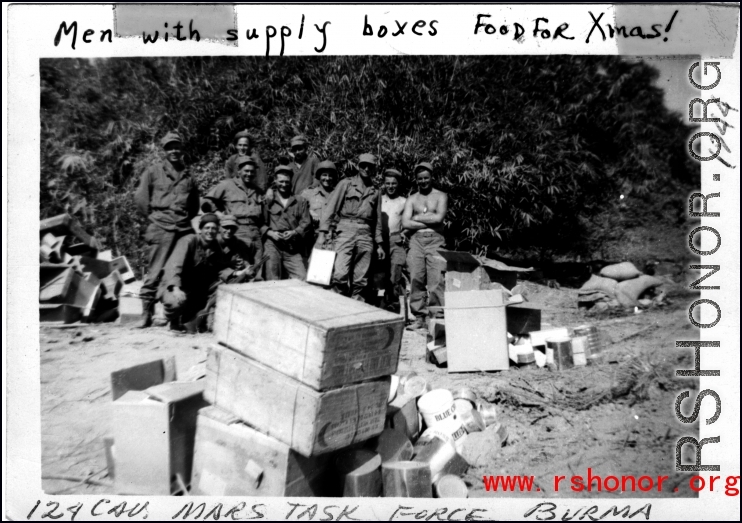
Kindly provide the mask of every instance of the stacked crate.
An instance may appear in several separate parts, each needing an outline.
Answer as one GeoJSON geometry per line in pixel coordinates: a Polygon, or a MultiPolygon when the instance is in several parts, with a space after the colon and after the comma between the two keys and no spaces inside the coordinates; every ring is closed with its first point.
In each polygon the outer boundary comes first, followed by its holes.
{"type": "Polygon", "coordinates": [[[298,496],[327,495],[325,474],[330,453],[369,439],[381,433],[384,428],[391,375],[397,370],[404,320],[399,316],[296,280],[221,286],[218,291],[214,330],[218,343],[209,349],[204,397],[213,407],[202,410],[198,420],[192,492],[204,495],[249,495],[298,496]]]}

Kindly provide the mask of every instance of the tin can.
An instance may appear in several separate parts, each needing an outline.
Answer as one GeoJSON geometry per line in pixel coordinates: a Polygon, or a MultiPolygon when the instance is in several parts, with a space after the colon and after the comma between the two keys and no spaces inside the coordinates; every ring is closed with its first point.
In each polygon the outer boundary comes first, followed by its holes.
{"type": "Polygon", "coordinates": [[[481,415],[487,427],[497,422],[497,416],[496,409],[495,405],[488,402],[480,398],[477,402],[477,410],[481,415]]]}
{"type": "Polygon", "coordinates": [[[587,349],[585,352],[588,364],[597,364],[602,363],[604,354],[603,356],[604,345],[601,334],[597,327],[589,325],[583,325],[575,328],[573,332],[574,332],[575,337],[587,336],[587,349]]]}
{"type": "Polygon", "coordinates": [[[486,424],[480,412],[474,409],[461,413],[457,413],[467,433],[478,432],[484,431],[486,427],[486,424]]]}
{"type": "Polygon", "coordinates": [[[567,337],[559,337],[557,338],[550,338],[546,340],[547,346],[547,362],[548,360],[548,350],[552,349],[554,363],[559,371],[574,367],[572,352],[571,339],[567,337]]]}
{"type": "Polygon", "coordinates": [[[467,387],[463,387],[453,391],[453,396],[454,400],[460,399],[469,401],[474,407],[478,398],[477,394],[471,389],[467,387]]]}
{"type": "Polygon", "coordinates": [[[434,483],[443,476],[447,474],[461,475],[468,469],[468,465],[464,459],[458,453],[452,439],[445,439],[433,434],[428,434],[427,430],[419,439],[414,448],[415,452],[413,462],[420,462],[428,464],[431,472],[432,483],[434,483]]]}
{"type": "Polygon", "coordinates": [[[436,497],[441,498],[468,498],[468,488],[462,479],[457,476],[449,474],[441,477],[434,485],[434,489],[436,497]]]}

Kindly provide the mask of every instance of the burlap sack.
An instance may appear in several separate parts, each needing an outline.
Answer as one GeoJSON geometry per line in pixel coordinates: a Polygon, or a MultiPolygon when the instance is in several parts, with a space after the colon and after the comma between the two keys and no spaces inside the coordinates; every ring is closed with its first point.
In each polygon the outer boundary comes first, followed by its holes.
{"type": "Polygon", "coordinates": [[[603,268],[600,272],[601,276],[613,279],[619,282],[636,278],[643,274],[629,261],[616,264],[610,265],[603,268]]]}
{"type": "Polygon", "coordinates": [[[637,306],[639,296],[650,288],[662,285],[662,280],[648,275],[642,275],[636,278],[618,283],[616,287],[616,297],[621,305],[625,307],[632,307],[637,306]]]}
{"type": "Polygon", "coordinates": [[[583,291],[601,291],[612,297],[615,296],[616,291],[617,281],[609,278],[605,278],[597,275],[592,275],[590,279],[580,288],[580,294],[583,291]]]}

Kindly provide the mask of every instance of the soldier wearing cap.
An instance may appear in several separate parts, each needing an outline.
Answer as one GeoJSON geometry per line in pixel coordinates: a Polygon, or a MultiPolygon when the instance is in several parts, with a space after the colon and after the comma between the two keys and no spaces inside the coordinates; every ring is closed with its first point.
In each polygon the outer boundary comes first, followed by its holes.
{"type": "Polygon", "coordinates": [[[210,309],[214,305],[216,289],[220,283],[244,277],[248,269],[235,271],[229,267],[227,258],[216,241],[219,228],[219,219],[215,214],[207,213],[200,218],[199,234],[180,238],[177,243],[165,267],[165,273],[159,291],[171,329],[180,330],[183,325],[188,332],[194,333],[202,327],[210,309]]]}
{"type": "Polygon", "coordinates": [[[264,224],[263,219],[263,193],[254,184],[258,165],[255,159],[249,156],[239,157],[236,162],[238,167],[238,176],[219,182],[205,197],[213,206],[207,204],[203,206],[208,210],[215,210],[221,213],[231,215],[236,219],[238,226],[236,234],[237,238],[245,244],[254,255],[255,260],[261,259],[263,255],[263,246],[261,238],[261,228],[264,224]]]}
{"type": "Polygon", "coordinates": [[[169,132],[160,140],[166,154],[166,159],[149,166],[143,173],[134,197],[139,212],[148,217],[150,223],[145,234],[145,238],[148,244],[148,269],[140,291],[143,307],[143,317],[138,327],[142,328],[151,327],[158,287],[165,265],[175,245],[182,237],[193,236],[191,221],[198,213],[199,205],[199,196],[198,189],[183,161],[183,143],[180,135],[174,132],[169,132]]]}
{"type": "Polygon", "coordinates": [[[383,244],[387,254],[388,266],[387,299],[397,304],[399,296],[404,295],[405,289],[404,278],[402,273],[406,260],[406,252],[404,246],[404,240],[402,232],[402,220],[406,199],[400,193],[401,174],[398,170],[391,168],[384,171],[384,192],[381,203],[383,244]]]}
{"type": "Polygon", "coordinates": [[[250,156],[256,161],[256,171],[253,184],[262,191],[265,192],[269,185],[266,168],[255,147],[247,130],[237,132],[234,138],[234,145],[237,152],[228,158],[225,164],[225,179],[233,178],[238,176],[239,168],[238,161],[241,157],[250,156]]]}
{"type": "Polygon", "coordinates": [[[293,160],[291,167],[293,170],[292,191],[294,195],[299,195],[307,188],[312,187],[318,184],[315,176],[320,162],[316,154],[308,154],[308,141],[304,135],[297,135],[291,139],[290,143],[293,160]]]}
{"type": "Polygon", "coordinates": [[[277,280],[282,279],[282,268],[291,279],[306,280],[306,268],[303,257],[304,245],[303,241],[305,233],[312,224],[307,202],[303,197],[294,195],[291,188],[294,171],[288,166],[279,165],[275,169],[275,182],[276,190],[272,192],[272,197],[266,200],[264,225],[261,231],[265,239],[265,251],[267,259],[265,264],[267,280],[277,280]]]}
{"type": "Polygon", "coordinates": [[[337,253],[333,276],[333,289],[363,302],[362,295],[366,286],[375,242],[377,247],[377,255],[380,260],[386,258],[382,245],[382,228],[380,191],[373,186],[372,178],[377,164],[376,156],[370,154],[361,154],[359,159],[357,175],[340,181],[330,197],[321,218],[317,244],[323,245],[327,233],[337,234],[334,244],[334,249],[337,253]]]}
{"type": "Polygon", "coordinates": [[[411,281],[410,308],[416,319],[413,328],[425,328],[427,316],[442,316],[441,308],[444,303],[444,281],[445,261],[436,253],[444,247],[443,224],[447,212],[448,198],[446,194],[434,188],[432,182],[433,166],[428,162],[421,162],[413,169],[418,186],[418,192],[409,196],[406,202],[402,218],[402,226],[411,235],[407,263],[411,281]],[[437,307],[431,314],[430,308],[437,307]]]}
{"type": "MultiPolygon", "coordinates": [[[[230,268],[236,271],[248,269],[245,277],[242,281],[253,279],[255,275],[254,265],[255,263],[254,252],[241,241],[237,239],[236,234],[238,227],[237,219],[231,215],[223,215],[220,220],[221,232],[217,239],[218,243],[228,260],[228,264],[230,268]]],[[[230,283],[238,283],[231,280],[230,283]]]]}
{"type": "Polygon", "coordinates": [[[332,192],[337,184],[338,178],[338,173],[335,165],[332,161],[326,160],[318,165],[316,175],[319,180],[319,184],[304,190],[301,195],[308,203],[310,215],[315,233],[308,240],[308,249],[310,252],[316,241],[316,231],[318,231],[322,213],[332,192]]]}

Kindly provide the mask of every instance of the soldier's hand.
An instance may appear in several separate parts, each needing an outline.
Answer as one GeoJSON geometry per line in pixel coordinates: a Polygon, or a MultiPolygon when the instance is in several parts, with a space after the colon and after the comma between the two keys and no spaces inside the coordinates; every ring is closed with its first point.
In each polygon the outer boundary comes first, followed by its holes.
{"type": "Polygon", "coordinates": [[[277,232],[271,230],[266,233],[267,236],[275,241],[278,241],[282,239],[281,236],[281,234],[277,232]]]}
{"type": "Polygon", "coordinates": [[[185,301],[186,297],[186,294],[178,287],[174,287],[172,290],[172,295],[175,300],[179,302],[185,301]]]}
{"type": "Polygon", "coordinates": [[[386,256],[383,248],[381,245],[377,246],[377,254],[378,260],[384,260],[386,256]]]}
{"type": "Polygon", "coordinates": [[[297,234],[295,230],[289,230],[291,231],[287,231],[282,234],[282,239],[285,241],[287,241],[293,238],[297,234]]]}
{"type": "Polygon", "coordinates": [[[320,232],[317,237],[316,244],[317,245],[321,248],[325,247],[326,237],[325,233],[321,232],[320,232]]]}

